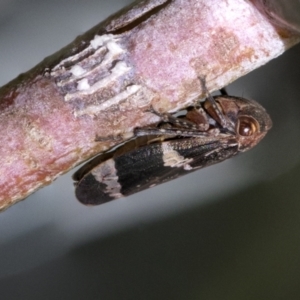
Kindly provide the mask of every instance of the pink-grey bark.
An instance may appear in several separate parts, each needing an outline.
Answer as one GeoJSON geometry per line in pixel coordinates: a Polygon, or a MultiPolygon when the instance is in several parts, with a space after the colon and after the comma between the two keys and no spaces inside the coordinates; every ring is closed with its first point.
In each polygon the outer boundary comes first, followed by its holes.
{"type": "Polygon", "coordinates": [[[287,28],[272,24],[255,6],[256,1],[234,0],[205,1],[201,0],[156,0],[138,2],[100,24],[62,50],[0,89],[0,175],[0,210],[24,198],[40,187],[51,182],[60,175],[83,161],[131,136],[133,128],[148,125],[157,121],[157,117],[147,111],[151,105],[158,111],[175,111],[193,103],[203,95],[198,77],[206,77],[207,88],[211,91],[221,88],[234,80],[271,60],[299,41],[299,36],[287,28]],[[100,141],[96,141],[96,137],[100,137],[100,141]]]}

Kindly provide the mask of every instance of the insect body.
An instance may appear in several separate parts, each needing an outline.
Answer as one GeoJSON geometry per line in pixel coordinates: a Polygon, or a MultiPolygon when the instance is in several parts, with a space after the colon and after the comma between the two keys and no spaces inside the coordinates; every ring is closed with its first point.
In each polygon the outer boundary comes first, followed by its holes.
{"type": "Polygon", "coordinates": [[[237,154],[253,147],[263,138],[272,125],[271,119],[262,106],[255,101],[226,95],[213,97],[209,95],[207,99],[196,107],[189,108],[184,116],[176,117],[169,114],[160,114],[154,111],[150,111],[160,116],[162,121],[157,127],[139,128],[135,130],[136,139],[125,144],[114,151],[100,155],[78,170],[73,177],[76,182],[76,195],[80,202],[90,205],[97,205],[132,194],[183,175],[201,168],[220,162],[237,154]]]}

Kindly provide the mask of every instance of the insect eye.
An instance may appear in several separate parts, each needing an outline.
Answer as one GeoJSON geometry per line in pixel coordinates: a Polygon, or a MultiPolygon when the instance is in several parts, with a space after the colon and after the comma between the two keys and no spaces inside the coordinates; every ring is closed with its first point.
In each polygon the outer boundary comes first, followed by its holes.
{"type": "Polygon", "coordinates": [[[243,116],[238,119],[237,131],[240,136],[250,136],[254,134],[258,131],[259,127],[257,121],[251,117],[250,117],[243,116]]]}

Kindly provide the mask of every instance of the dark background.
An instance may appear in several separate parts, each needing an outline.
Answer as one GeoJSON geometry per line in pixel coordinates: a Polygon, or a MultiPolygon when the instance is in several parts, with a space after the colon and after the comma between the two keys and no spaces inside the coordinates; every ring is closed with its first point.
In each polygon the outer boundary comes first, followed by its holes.
{"type": "MultiPolygon", "coordinates": [[[[82,206],[75,199],[71,177],[72,172],[61,177],[53,184],[37,192],[22,202],[0,214],[0,289],[1,299],[190,299],[299,299],[300,263],[300,74],[300,46],[298,45],[265,66],[238,80],[227,88],[230,94],[256,99],[269,111],[274,123],[273,129],[255,149],[230,160],[136,195],[94,208],[82,206]]],[[[29,0],[1,0],[0,5],[0,86],[27,70],[130,1],[110,0],[63,1],[29,0]]]]}

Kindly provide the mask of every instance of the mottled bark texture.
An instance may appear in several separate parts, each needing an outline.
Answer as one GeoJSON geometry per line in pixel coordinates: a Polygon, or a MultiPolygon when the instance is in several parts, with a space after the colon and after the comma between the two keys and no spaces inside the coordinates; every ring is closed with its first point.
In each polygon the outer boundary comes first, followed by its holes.
{"type": "Polygon", "coordinates": [[[40,187],[51,182],[60,175],[83,161],[131,136],[133,128],[148,125],[157,121],[157,117],[147,111],[151,105],[158,111],[175,111],[193,103],[203,94],[198,76],[206,77],[207,87],[211,91],[222,87],[239,77],[262,65],[283,52],[299,40],[295,34],[287,29],[273,26],[268,19],[256,9],[254,2],[242,0],[222,0],[216,1],[194,0],[152,0],[137,2],[97,26],[54,55],[46,59],[36,67],[9,83],[0,90],[0,190],[0,208],[3,209],[24,198],[40,187]]]}

